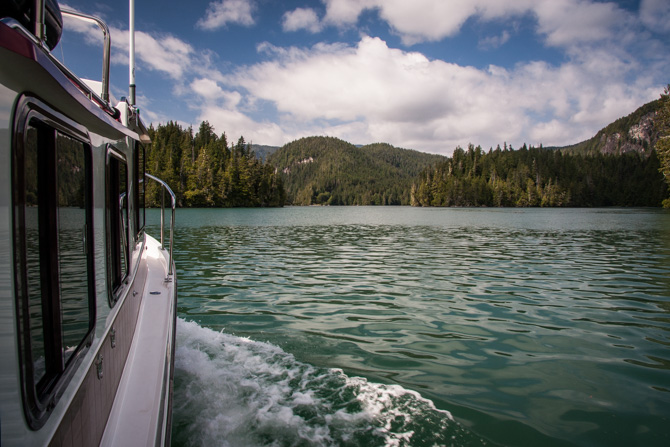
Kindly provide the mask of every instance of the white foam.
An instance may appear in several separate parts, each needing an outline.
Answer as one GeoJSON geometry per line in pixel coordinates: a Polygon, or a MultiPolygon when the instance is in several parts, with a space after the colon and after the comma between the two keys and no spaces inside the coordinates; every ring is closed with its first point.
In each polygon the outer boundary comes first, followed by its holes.
{"type": "Polygon", "coordinates": [[[458,427],[449,412],[437,410],[432,402],[401,386],[373,383],[361,377],[349,377],[337,369],[318,368],[298,361],[290,354],[273,345],[243,338],[201,327],[196,323],[179,319],[176,358],[176,379],[174,404],[175,444],[232,446],[279,445],[303,444],[322,446],[336,445],[370,438],[377,445],[397,446],[408,445],[414,436],[417,425],[433,424],[432,429],[443,430],[448,426],[458,427]]]}

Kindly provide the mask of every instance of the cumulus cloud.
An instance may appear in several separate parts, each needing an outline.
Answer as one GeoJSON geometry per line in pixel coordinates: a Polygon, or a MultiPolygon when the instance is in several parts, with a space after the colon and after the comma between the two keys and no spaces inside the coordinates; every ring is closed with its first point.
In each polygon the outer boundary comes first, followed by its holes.
{"type": "Polygon", "coordinates": [[[244,136],[249,141],[255,141],[267,144],[282,144],[287,141],[288,137],[285,130],[276,123],[265,120],[256,120],[248,115],[252,107],[249,103],[249,98],[244,98],[242,94],[237,91],[225,90],[216,80],[208,78],[197,78],[190,83],[187,96],[191,97],[191,106],[198,115],[196,121],[201,122],[206,120],[216,129],[220,132],[225,131],[230,137],[244,136]],[[191,94],[195,92],[196,98],[191,94]]]}
{"type": "Polygon", "coordinates": [[[284,129],[276,123],[268,121],[256,121],[241,111],[214,104],[209,103],[202,106],[199,111],[199,115],[197,121],[201,122],[207,120],[217,131],[221,132],[225,131],[230,137],[244,136],[248,142],[254,142],[260,144],[276,144],[281,145],[288,141],[288,137],[284,129]]]}
{"type": "MultiPolygon", "coordinates": [[[[198,57],[192,46],[186,42],[168,33],[158,34],[151,34],[140,31],[135,31],[136,47],[136,57],[140,65],[152,70],[161,72],[176,80],[183,78],[187,69],[192,63],[194,57],[198,57]]],[[[113,27],[109,27],[112,47],[112,63],[128,65],[129,37],[128,30],[113,27]]],[[[89,44],[102,46],[103,38],[101,31],[97,26],[80,20],[65,16],[67,30],[82,34],[85,40],[89,44]]]]}
{"type": "Polygon", "coordinates": [[[285,13],[282,22],[283,31],[296,31],[304,29],[312,33],[316,33],[322,30],[322,25],[315,11],[310,8],[297,8],[296,10],[285,13]]]}
{"type": "Polygon", "coordinates": [[[568,0],[559,2],[546,0],[532,5],[531,11],[538,17],[538,32],[546,36],[546,43],[553,46],[564,47],[580,43],[609,40],[625,26],[628,15],[614,3],[598,3],[585,0],[568,0]]]}
{"type": "Polygon", "coordinates": [[[491,36],[484,38],[479,41],[478,46],[480,49],[487,50],[496,49],[500,47],[505,44],[509,40],[511,36],[508,31],[504,30],[500,35],[496,36],[491,36]]]}
{"type": "Polygon", "coordinates": [[[645,25],[655,32],[665,33],[670,32],[670,3],[666,0],[642,0],[640,7],[640,18],[645,25]]]}
{"type": "MultiPolygon", "coordinates": [[[[437,41],[457,34],[468,19],[474,18],[486,21],[505,19],[516,16],[533,15],[537,20],[537,31],[545,36],[547,44],[554,46],[568,46],[580,42],[610,39],[615,31],[625,23],[626,13],[613,2],[603,3],[586,0],[501,0],[497,1],[483,0],[453,0],[448,2],[441,0],[415,0],[411,2],[404,0],[326,0],[326,15],[323,22],[338,26],[348,26],[356,23],[361,13],[367,10],[377,11],[380,17],[388,23],[401,37],[406,45],[427,41],[437,41]]],[[[653,12],[666,8],[661,4],[666,0],[644,0],[644,11],[654,11],[644,16],[653,16],[653,12]]]]}
{"type": "Polygon", "coordinates": [[[420,53],[391,48],[382,39],[365,36],[356,46],[318,45],[308,49],[262,47],[267,53],[274,56],[271,60],[248,67],[225,79],[226,83],[244,89],[249,97],[272,103],[283,117],[283,125],[287,130],[301,123],[317,134],[335,135],[353,142],[386,141],[398,146],[437,152],[450,152],[457,145],[472,143],[492,146],[504,142],[553,145],[573,143],[591,137],[599,126],[631,112],[637,106],[658,95],[656,87],[647,82],[629,83],[625,80],[627,65],[620,61],[616,74],[601,69],[612,62],[610,55],[596,54],[594,58],[604,58],[600,63],[581,64],[578,60],[556,67],[542,61],[521,64],[510,70],[494,66],[485,70],[429,59],[420,53]]]}
{"type": "MultiPolygon", "coordinates": [[[[136,57],[142,67],[161,72],[175,80],[182,79],[196,55],[192,46],[180,39],[169,34],[154,35],[140,31],[135,31],[136,57]]],[[[129,38],[128,31],[112,27],[109,32],[113,35],[112,44],[113,50],[112,57],[112,62],[128,65],[129,38]]]]}
{"type": "Polygon", "coordinates": [[[234,110],[240,103],[242,99],[242,95],[236,91],[228,91],[221,88],[215,80],[204,78],[198,78],[191,83],[190,86],[191,90],[199,96],[204,103],[209,104],[216,104],[228,110],[234,110]]]}
{"type": "Polygon", "coordinates": [[[248,26],[254,25],[255,21],[252,15],[256,8],[255,4],[253,0],[221,0],[210,3],[205,16],[197,22],[197,26],[206,30],[214,30],[225,26],[230,23],[248,26]]]}
{"type": "MultiPolygon", "coordinates": [[[[216,69],[207,53],[172,35],[138,32],[138,58],[144,67],[170,76],[176,101],[188,97],[185,107],[197,121],[207,120],[217,129],[258,143],[279,145],[306,135],[331,135],[356,143],[384,141],[398,146],[433,152],[450,153],[457,145],[480,144],[486,148],[502,143],[564,145],[590,138],[603,126],[659,96],[661,79],[668,71],[667,44],[652,34],[667,32],[668,2],[653,0],[643,0],[638,13],[624,11],[615,4],[582,0],[490,0],[417,0],[411,3],[403,0],[325,0],[325,13],[321,18],[315,9],[299,8],[285,13],[280,21],[284,31],[320,32],[325,26],[352,27],[366,10],[376,12],[406,44],[442,39],[458,33],[465,22],[473,18],[482,21],[530,19],[541,42],[564,53],[562,62],[526,61],[513,66],[476,68],[429,58],[406,47],[393,49],[381,38],[364,36],[356,43],[320,43],[308,48],[283,46],[266,42],[256,45],[263,61],[223,72],[216,69]]],[[[231,23],[253,24],[253,5],[252,1],[226,0],[213,2],[199,26],[208,30],[231,23]]],[[[514,32],[497,30],[500,34],[480,40],[480,49],[493,49],[513,39],[514,32]]],[[[113,29],[113,43],[123,56],[115,62],[126,64],[127,31],[113,29]]],[[[100,39],[98,31],[89,27],[80,27],[87,40],[100,39]]]]}

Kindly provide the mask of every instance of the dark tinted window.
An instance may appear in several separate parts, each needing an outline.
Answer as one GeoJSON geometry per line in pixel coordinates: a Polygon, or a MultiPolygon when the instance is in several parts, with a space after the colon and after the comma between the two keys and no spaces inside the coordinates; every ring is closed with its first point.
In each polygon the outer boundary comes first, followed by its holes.
{"type": "Polygon", "coordinates": [[[128,220],[128,170],[126,162],[122,154],[111,148],[108,154],[107,179],[107,204],[109,259],[109,279],[112,286],[112,295],[110,299],[113,304],[118,298],[118,291],[128,274],[129,268],[129,243],[128,220]]]}
{"type": "Polygon", "coordinates": [[[39,109],[33,102],[25,106],[18,120],[17,136],[13,156],[14,243],[17,269],[15,277],[24,404],[29,425],[35,429],[43,424],[73,372],[76,360],[85,349],[94,327],[95,315],[92,245],[91,158],[89,145],[81,139],[70,135],[67,121],[54,112],[39,109]]]}

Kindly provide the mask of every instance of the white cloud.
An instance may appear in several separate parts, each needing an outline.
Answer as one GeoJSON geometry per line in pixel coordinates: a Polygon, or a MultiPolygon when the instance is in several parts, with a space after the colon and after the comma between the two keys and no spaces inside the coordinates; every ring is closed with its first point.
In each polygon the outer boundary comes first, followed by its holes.
{"type": "Polygon", "coordinates": [[[236,91],[227,91],[222,89],[217,82],[211,79],[200,78],[193,81],[190,85],[191,90],[195,93],[207,104],[219,104],[228,109],[235,109],[240,103],[242,99],[242,95],[236,91]]]}
{"type": "Polygon", "coordinates": [[[554,1],[545,0],[532,6],[532,12],[538,17],[538,31],[546,37],[546,43],[553,46],[566,47],[579,43],[610,40],[624,27],[628,15],[614,3],[599,3],[588,0],[576,0],[554,1]]]}
{"type": "MultiPolygon", "coordinates": [[[[248,101],[261,100],[274,105],[281,116],[285,137],[299,133],[298,129],[307,129],[314,134],[334,135],[356,143],[383,141],[399,146],[434,152],[450,152],[457,145],[464,146],[470,142],[488,147],[507,141],[517,147],[523,143],[552,145],[574,143],[593,136],[600,127],[626,114],[658,95],[657,87],[646,81],[629,83],[626,78],[633,65],[613,58],[608,52],[594,53],[587,63],[577,60],[556,67],[542,61],[521,64],[510,70],[494,66],[484,70],[428,59],[419,53],[390,48],[379,38],[363,37],[356,47],[337,45],[317,45],[309,49],[277,48],[268,44],[261,46],[271,60],[241,69],[238,74],[226,77],[226,84],[245,89],[248,101]]],[[[267,123],[261,123],[260,128],[269,136],[267,123]]]]}
{"type": "MultiPolygon", "coordinates": [[[[182,78],[187,70],[192,64],[194,57],[198,57],[191,45],[170,34],[151,34],[137,30],[135,34],[136,46],[136,57],[138,65],[167,74],[171,78],[178,80],[182,78]]],[[[113,63],[128,65],[129,37],[129,32],[115,27],[110,27],[112,50],[111,59],[113,63]]],[[[80,20],[65,16],[67,30],[82,34],[88,44],[102,46],[103,38],[101,30],[95,25],[80,20]]]]}
{"type": "Polygon", "coordinates": [[[508,31],[504,30],[501,35],[484,38],[479,41],[478,46],[481,49],[487,50],[496,49],[500,47],[505,44],[509,40],[511,36],[508,31]]]}
{"type": "Polygon", "coordinates": [[[249,26],[253,25],[255,21],[252,15],[256,8],[254,0],[221,0],[210,3],[205,16],[197,22],[197,26],[206,30],[214,30],[222,27],[230,23],[241,24],[239,25],[249,26]]]}
{"type": "Polygon", "coordinates": [[[284,13],[282,25],[284,31],[296,31],[304,29],[312,33],[316,33],[322,30],[322,25],[315,11],[310,8],[297,8],[296,10],[284,13]]]}
{"type": "MultiPolygon", "coordinates": [[[[135,31],[136,59],[140,69],[146,68],[161,72],[176,80],[182,79],[196,55],[194,49],[187,43],[178,38],[168,34],[160,35],[153,35],[140,31],[135,31]]],[[[112,41],[113,52],[112,61],[119,64],[128,64],[129,39],[128,30],[122,30],[115,28],[110,28],[110,32],[113,36],[112,41]]]]}
{"type": "Polygon", "coordinates": [[[198,114],[196,122],[208,121],[219,132],[226,132],[229,138],[236,138],[243,135],[247,141],[252,141],[263,144],[273,144],[282,145],[289,139],[284,130],[276,123],[268,121],[257,121],[250,117],[249,113],[252,108],[239,92],[235,91],[224,90],[215,79],[199,78],[189,84],[190,91],[184,94],[191,98],[190,105],[198,114]],[[192,93],[196,94],[195,98],[192,93]]]}
{"type": "Polygon", "coordinates": [[[239,136],[244,136],[247,142],[253,142],[259,144],[271,144],[282,145],[290,140],[283,129],[276,123],[268,121],[259,122],[254,120],[244,113],[238,110],[211,104],[207,104],[200,108],[200,112],[197,121],[201,122],[206,120],[220,133],[225,131],[231,141],[239,136]]]}
{"type": "MultiPolygon", "coordinates": [[[[502,0],[493,2],[481,0],[419,0],[411,3],[398,0],[325,0],[326,12],[321,20],[313,9],[299,8],[284,14],[282,24],[284,31],[303,30],[316,33],[324,26],[353,26],[364,11],[376,11],[406,43],[441,39],[459,32],[464,22],[473,17],[483,21],[533,17],[536,31],[546,44],[564,51],[565,59],[559,65],[533,60],[509,67],[492,66],[480,69],[428,58],[421,53],[392,48],[379,38],[363,36],[357,44],[317,44],[310,48],[282,47],[266,42],[256,45],[264,60],[224,75],[210,60],[211,53],[199,50],[173,35],[138,32],[138,66],[169,75],[175,104],[187,99],[182,108],[191,112],[196,120],[208,120],[220,132],[264,144],[281,144],[306,135],[330,135],[361,144],[378,141],[425,151],[449,153],[458,145],[479,144],[486,148],[507,142],[517,147],[523,144],[567,145],[592,137],[600,128],[658,96],[660,79],[668,72],[667,45],[649,31],[664,32],[667,3],[643,0],[638,15],[622,10],[613,3],[596,3],[584,0],[502,0]]],[[[113,43],[121,56],[113,61],[127,65],[127,31],[112,29],[113,43]]],[[[511,37],[508,31],[481,41],[480,48],[493,48],[507,42],[511,37]]],[[[97,30],[82,26],[78,31],[91,38],[101,41],[97,30]]],[[[218,7],[234,3],[218,1],[209,6],[212,20],[218,7]]],[[[160,119],[167,114],[158,111],[148,117],[160,119]]],[[[218,26],[235,22],[222,20],[218,26]]],[[[252,2],[238,2],[252,8],[252,2]]]]}
{"type": "Polygon", "coordinates": [[[640,6],[640,19],[645,25],[655,32],[664,33],[670,32],[670,2],[667,0],[642,0],[640,6]]]}
{"type": "Polygon", "coordinates": [[[193,91],[200,96],[204,98],[219,98],[223,96],[224,92],[218,84],[214,80],[201,78],[193,81],[190,86],[193,91]]]}
{"type": "MultiPolygon", "coordinates": [[[[569,46],[577,43],[611,39],[614,33],[624,25],[627,14],[613,2],[602,3],[589,0],[503,0],[496,1],[486,0],[416,0],[409,2],[405,0],[326,0],[326,14],[324,22],[338,26],[348,26],[356,23],[361,13],[366,10],[375,10],[401,37],[406,45],[427,41],[437,41],[457,34],[468,19],[475,18],[486,21],[505,19],[515,16],[532,15],[538,20],[537,31],[546,38],[547,44],[554,46],[569,46]]],[[[650,16],[661,10],[667,11],[667,0],[644,0],[643,7],[646,16],[650,16]]]]}
{"type": "Polygon", "coordinates": [[[360,14],[367,9],[372,9],[378,7],[378,0],[323,0],[326,4],[326,14],[325,21],[338,26],[349,25],[356,23],[360,14]]]}

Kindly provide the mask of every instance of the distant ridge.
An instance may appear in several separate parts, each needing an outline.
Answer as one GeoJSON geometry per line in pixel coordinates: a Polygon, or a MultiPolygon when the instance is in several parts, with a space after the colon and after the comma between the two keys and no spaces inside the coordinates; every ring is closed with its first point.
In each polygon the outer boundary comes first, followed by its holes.
{"type": "Polygon", "coordinates": [[[648,156],[650,155],[658,138],[658,133],[654,126],[654,121],[661,104],[660,99],[648,103],[640,107],[632,113],[613,122],[602,129],[591,139],[570,146],[546,148],[560,150],[566,154],[590,155],[601,154],[611,154],[620,155],[625,153],[636,152],[648,156]]]}
{"type": "Polygon", "coordinates": [[[272,154],[281,148],[278,146],[262,145],[252,144],[252,150],[258,159],[264,162],[272,154]]]}
{"type": "Polygon", "coordinates": [[[654,148],[660,136],[655,121],[660,118],[661,102],[657,100],[644,105],[631,114],[615,121],[602,129],[592,139],[570,146],[557,148],[529,147],[525,144],[519,150],[492,150],[487,153],[471,145],[467,151],[457,148],[448,162],[440,163],[423,172],[412,193],[412,206],[434,206],[563,207],[640,206],[659,207],[668,201],[668,186],[660,169],[662,165],[654,148]]]}
{"type": "Polygon", "coordinates": [[[443,156],[424,153],[418,151],[397,148],[385,143],[377,143],[358,147],[345,141],[332,137],[306,137],[287,144],[270,155],[268,161],[281,173],[287,196],[287,203],[294,205],[409,205],[411,185],[422,171],[429,166],[447,158],[443,156]]]}
{"type": "MultiPolygon", "coordinates": [[[[538,169],[528,159],[527,171],[535,171],[535,177],[523,173],[523,184],[509,183],[510,197],[504,200],[485,200],[484,196],[472,200],[461,197],[453,203],[463,206],[606,206],[610,205],[631,206],[656,206],[666,193],[658,169],[658,160],[653,150],[659,136],[654,123],[662,102],[655,100],[640,107],[632,113],[615,121],[602,129],[591,139],[570,146],[529,148],[524,144],[520,150],[494,150],[493,158],[503,156],[515,165],[531,151],[534,157],[551,159],[550,153],[589,157],[581,163],[576,159],[567,172],[552,173],[542,181],[538,169]],[[633,170],[616,181],[617,186],[610,186],[611,194],[603,199],[583,197],[579,183],[585,180],[591,189],[589,194],[597,193],[592,184],[596,171],[605,173],[602,158],[595,158],[613,154],[621,167],[620,171],[633,170]],[[637,162],[631,157],[639,153],[645,161],[637,162]],[[533,192],[529,192],[529,178],[533,185],[533,192]],[[561,190],[557,182],[563,182],[561,190]],[[553,196],[546,193],[551,189],[553,196]],[[571,184],[565,184],[569,177],[571,184]],[[524,196],[528,199],[515,199],[524,196]]],[[[416,188],[437,188],[440,183],[435,176],[449,177],[440,170],[447,162],[453,165],[456,156],[466,152],[459,146],[451,157],[398,148],[386,143],[355,145],[337,138],[316,136],[298,139],[279,148],[272,146],[253,146],[256,155],[269,162],[280,176],[286,189],[287,205],[388,205],[433,204],[434,199],[422,200],[416,188]]],[[[481,154],[483,162],[491,152],[487,153],[471,145],[466,154],[481,154]]],[[[481,167],[477,167],[467,178],[479,178],[481,167]]],[[[487,184],[494,179],[486,177],[478,180],[487,184]]],[[[491,174],[499,181],[500,170],[491,174]]]]}

